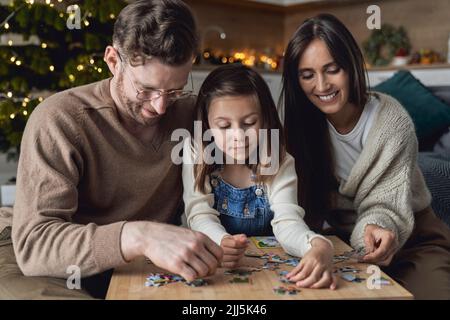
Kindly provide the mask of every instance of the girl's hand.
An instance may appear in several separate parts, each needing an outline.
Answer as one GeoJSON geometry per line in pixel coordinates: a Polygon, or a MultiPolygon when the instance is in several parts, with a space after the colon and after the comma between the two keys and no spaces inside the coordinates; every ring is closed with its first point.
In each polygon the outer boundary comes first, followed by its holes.
{"type": "Polygon", "coordinates": [[[223,237],[221,241],[221,245],[220,245],[223,250],[223,255],[222,266],[228,268],[234,268],[238,266],[240,260],[244,255],[249,242],[248,237],[244,234],[238,234],[236,235],[227,235],[223,237]]]}
{"type": "Polygon", "coordinates": [[[333,274],[332,266],[333,268],[332,260],[334,251],[331,245],[326,241],[320,238],[316,238],[311,241],[312,247],[305,255],[300,262],[286,277],[290,281],[294,282],[297,286],[305,288],[329,288],[333,290],[337,287],[337,278],[333,274]]]}
{"type": "Polygon", "coordinates": [[[393,257],[396,252],[398,245],[395,234],[391,231],[372,224],[368,224],[365,229],[365,233],[364,237],[366,253],[362,260],[367,263],[372,263],[377,264],[383,266],[388,266],[392,260],[393,257]]]}

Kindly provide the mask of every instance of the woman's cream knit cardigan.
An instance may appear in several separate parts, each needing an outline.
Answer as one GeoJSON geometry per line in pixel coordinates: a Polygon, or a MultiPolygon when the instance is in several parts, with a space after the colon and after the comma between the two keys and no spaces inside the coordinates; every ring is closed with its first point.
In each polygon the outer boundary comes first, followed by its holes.
{"type": "Polygon", "coordinates": [[[365,247],[364,242],[364,229],[369,224],[374,224],[394,232],[401,248],[412,233],[414,225],[414,213],[423,209],[430,205],[431,197],[417,163],[418,144],[413,123],[407,112],[399,102],[390,96],[375,92],[372,94],[378,97],[381,103],[379,112],[368,135],[365,145],[350,174],[347,181],[340,185],[336,201],[336,208],[343,209],[354,209],[357,213],[356,223],[351,235],[351,245],[355,248],[365,247]]]}

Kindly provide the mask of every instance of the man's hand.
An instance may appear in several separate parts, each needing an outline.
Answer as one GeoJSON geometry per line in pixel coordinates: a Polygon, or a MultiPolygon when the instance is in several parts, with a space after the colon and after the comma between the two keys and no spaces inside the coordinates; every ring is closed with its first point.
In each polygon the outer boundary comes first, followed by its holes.
{"type": "Polygon", "coordinates": [[[189,282],[195,279],[211,275],[215,273],[217,267],[221,264],[223,253],[222,249],[204,234],[184,228],[170,225],[152,222],[144,222],[129,222],[125,224],[122,231],[121,244],[122,252],[125,260],[130,261],[139,256],[145,256],[151,260],[154,264],[173,273],[178,274],[184,278],[189,282]]]}
{"type": "Polygon", "coordinates": [[[239,264],[239,260],[244,256],[246,248],[247,248],[249,241],[245,234],[238,234],[236,235],[227,235],[222,238],[221,242],[221,246],[224,254],[223,259],[222,266],[228,268],[236,268],[239,264]]]}
{"type": "Polygon", "coordinates": [[[365,229],[365,233],[364,237],[366,253],[362,260],[367,263],[372,263],[383,266],[388,266],[392,260],[393,257],[396,252],[398,245],[395,235],[392,231],[382,228],[376,225],[368,224],[365,229]]]}

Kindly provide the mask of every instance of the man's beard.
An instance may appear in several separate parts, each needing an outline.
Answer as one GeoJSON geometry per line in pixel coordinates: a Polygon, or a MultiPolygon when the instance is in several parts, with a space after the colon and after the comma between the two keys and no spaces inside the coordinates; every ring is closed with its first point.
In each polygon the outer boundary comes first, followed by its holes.
{"type": "Polygon", "coordinates": [[[137,122],[141,125],[147,125],[154,122],[158,118],[151,118],[153,119],[145,118],[142,114],[143,103],[138,103],[130,100],[125,93],[124,88],[124,74],[119,74],[117,82],[117,90],[119,99],[122,105],[123,112],[125,112],[126,116],[131,119],[137,122]]]}

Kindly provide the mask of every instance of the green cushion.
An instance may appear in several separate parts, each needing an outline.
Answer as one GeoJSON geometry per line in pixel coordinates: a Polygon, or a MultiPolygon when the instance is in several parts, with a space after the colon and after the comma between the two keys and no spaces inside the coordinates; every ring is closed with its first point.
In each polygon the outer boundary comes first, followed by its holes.
{"type": "Polygon", "coordinates": [[[423,139],[431,136],[446,127],[450,126],[450,107],[438,98],[408,71],[402,70],[393,75],[394,76],[372,88],[373,90],[388,94],[395,98],[403,105],[410,115],[414,122],[418,139],[423,139]]]}

